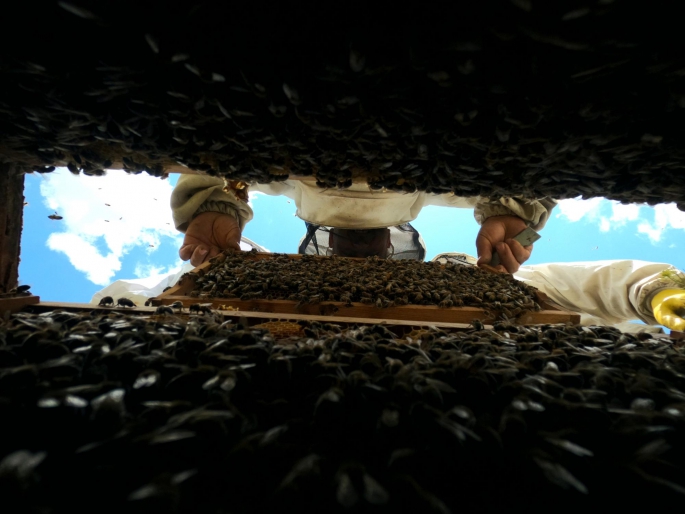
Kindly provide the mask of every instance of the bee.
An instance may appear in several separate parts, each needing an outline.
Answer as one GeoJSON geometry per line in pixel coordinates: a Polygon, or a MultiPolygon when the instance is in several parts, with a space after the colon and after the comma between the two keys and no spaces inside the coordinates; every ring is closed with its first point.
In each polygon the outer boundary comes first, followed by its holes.
{"type": "Polygon", "coordinates": [[[110,307],[114,305],[114,301],[112,297],[110,296],[106,296],[101,299],[98,305],[101,306],[110,306],[110,307]]]}
{"type": "Polygon", "coordinates": [[[172,308],[176,308],[180,310],[178,311],[182,311],[183,309],[183,303],[180,301],[176,301],[169,306],[172,308]]]}
{"type": "Polygon", "coordinates": [[[168,314],[169,315],[173,315],[174,313],[173,309],[170,307],[163,305],[160,306],[156,308],[155,314],[160,315],[168,314]]]}
{"type": "Polygon", "coordinates": [[[122,297],[117,300],[117,306],[121,306],[125,308],[128,307],[136,307],[136,304],[129,299],[125,298],[122,297]]]}
{"type": "Polygon", "coordinates": [[[29,285],[21,285],[15,288],[14,288],[9,291],[10,294],[17,294],[28,293],[29,290],[31,286],[29,285]]]}

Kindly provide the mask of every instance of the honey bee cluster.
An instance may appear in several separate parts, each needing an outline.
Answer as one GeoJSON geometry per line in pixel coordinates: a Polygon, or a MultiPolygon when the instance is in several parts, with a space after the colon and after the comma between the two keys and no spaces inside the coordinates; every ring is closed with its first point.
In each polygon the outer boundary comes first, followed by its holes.
{"type": "Polygon", "coordinates": [[[303,255],[300,259],[284,255],[276,255],[256,260],[250,253],[228,253],[215,257],[211,267],[196,275],[195,288],[189,295],[201,298],[235,298],[243,300],[262,299],[284,299],[307,303],[318,303],[328,301],[350,304],[355,302],[382,307],[409,305],[436,305],[440,307],[480,306],[502,311],[508,317],[514,317],[524,311],[539,309],[535,301],[535,289],[514,279],[510,275],[489,273],[476,267],[409,260],[394,260],[371,257],[364,260],[303,255]]]}
{"type": "Polygon", "coordinates": [[[61,165],[77,174],[100,175],[115,164],[130,172],[163,176],[166,168],[180,164],[215,176],[262,183],[285,180],[291,175],[314,177],[321,188],[347,188],[353,179],[366,180],[370,188],[405,192],[454,193],[460,196],[606,197],[626,202],[677,202],[685,209],[684,153],[680,130],[685,120],[685,81],[678,2],[657,2],[643,8],[639,2],[570,0],[537,6],[532,0],[495,0],[459,5],[411,2],[393,11],[393,22],[389,24],[386,4],[365,5],[363,9],[284,2],[275,9],[248,1],[237,10],[220,0],[187,1],[177,8],[149,8],[135,0],[112,2],[92,0],[42,2],[27,0],[19,4],[0,35],[0,159],[20,171],[46,173],[61,165]],[[126,27],[127,38],[105,37],[126,27]],[[31,38],[26,37],[25,19],[31,19],[31,38]]]}
{"type": "Polygon", "coordinates": [[[416,326],[410,334],[382,325],[340,327],[332,324],[300,323],[301,335],[277,341],[270,332],[213,316],[191,314],[187,321],[172,315],[146,317],[102,310],[82,314],[57,311],[18,314],[0,320],[0,496],[11,512],[54,514],[97,511],[105,514],[125,512],[211,513],[300,512],[494,512],[509,509],[548,513],[550,504],[589,510],[599,504],[630,512],[636,498],[648,498],[656,513],[680,502],[685,484],[685,347],[646,335],[623,334],[615,328],[559,325],[518,326],[501,323],[488,330],[478,323],[463,333],[416,326]]]}

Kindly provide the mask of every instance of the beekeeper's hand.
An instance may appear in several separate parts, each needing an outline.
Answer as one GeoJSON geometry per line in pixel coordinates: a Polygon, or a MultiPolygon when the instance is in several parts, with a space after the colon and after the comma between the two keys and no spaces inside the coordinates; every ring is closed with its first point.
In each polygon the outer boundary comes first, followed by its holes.
{"type": "Polygon", "coordinates": [[[674,288],[663,290],[656,294],[652,300],[651,304],[655,319],[662,325],[674,330],[681,331],[685,331],[685,289],[678,289],[674,288]]]}
{"type": "Polygon", "coordinates": [[[484,221],[476,239],[476,246],[478,257],[477,265],[490,264],[493,252],[497,252],[501,261],[497,269],[513,274],[519,269],[520,265],[530,258],[534,245],[523,246],[512,238],[527,228],[527,223],[522,219],[516,216],[493,216],[484,221]]]}
{"type": "Polygon", "coordinates": [[[179,251],[180,258],[185,261],[190,260],[192,265],[197,266],[217,255],[222,251],[227,249],[240,250],[240,244],[241,233],[238,221],[230,215],[216,212],[203,212],[193,219],[188,226],[183,243],[179,251]]]}

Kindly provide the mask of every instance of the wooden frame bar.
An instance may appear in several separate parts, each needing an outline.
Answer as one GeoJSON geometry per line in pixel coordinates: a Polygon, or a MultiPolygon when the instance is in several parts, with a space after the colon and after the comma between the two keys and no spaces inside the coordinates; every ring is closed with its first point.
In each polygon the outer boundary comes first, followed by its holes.
{"type": "Polygon", "coordinates": [[[0,315],[2,315],[8,311],[14,313],[21,311],[27,306],[32,305],[37,305],[40,301],[40,297],[31,295],[24,295],[22,296],[0,297],[0,315]]]}

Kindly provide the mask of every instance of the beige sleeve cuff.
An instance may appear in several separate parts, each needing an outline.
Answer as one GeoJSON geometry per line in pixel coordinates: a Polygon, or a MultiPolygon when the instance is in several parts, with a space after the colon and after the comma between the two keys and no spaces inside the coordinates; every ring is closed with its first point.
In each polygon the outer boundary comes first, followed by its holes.
{"type": "Polygon", "coordinates": [[[224,179],[201,175],[182,175],[179,180],[171,195],[171,206],[175,227],[183,233],[192,219],[198,214],[205,212],[219,212],[233,216],[239,222],[241,233],[246,223],[253,219],[253,211],[247,203],[241,200],[233,193],[224,191],[224,179]]]}
{"type": "Polygon", "coordinates": [[[527,222],[529,226],[535,230],[541,230],[545,225],[553,209],[558,202],[548,197],[538,200],[527,200],[519,198],[503,197],[495,200],[488,200],[478,203],[474,210],[474,216],[479,225],[489,218],[494,216],[511,215],[516,216],[527,222]]]}

